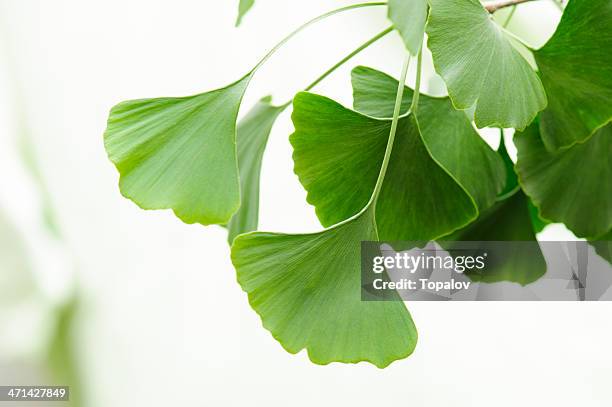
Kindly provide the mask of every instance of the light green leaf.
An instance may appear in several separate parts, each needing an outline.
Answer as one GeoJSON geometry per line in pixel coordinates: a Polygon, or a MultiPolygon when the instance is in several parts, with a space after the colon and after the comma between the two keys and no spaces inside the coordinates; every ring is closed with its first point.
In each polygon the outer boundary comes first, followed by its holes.
{"type": "MultiPolygon", "coordinates": [[[[391,124],[390,120],[373,118],[350,110],[327,98],[303,92],[294,97],[293,121],[296,131],[289,137],[294,149],[295,172],[308,193],[307,201],[315,206],[317,215],[324,226],[333,225],[352,216],[365,207],[372,194],[383,158],[391,124]]],[[[417,120],[411,115],[400,120],[389,165],[376,210],[376,217],[379,235],[382,240],[431,240],[467,224],[477,216],[477,208],[469,195],[432,157],[422,141],[417,120]]]]}
{"type": "Polygon", "coordinates": [[[540,80],[529,64],[517,50],[500,26],[495,23],[490,15],[477,0],[430,0],[430,14],[427,26],[428,44],[432,53],[435,67],[446,83],[450,97],[458,110],[474,109],[474,119],[477,127],[481,128],[486,126],[523,129],[533,120],[538,112],[546,107],[546,96],[540,80]]]}
{"type": "Polygon", "coordinates": [[[239,7],[238,16],[236,22],[236,26],[240,25],[245,14],[251,9],[255,2],[255,0],[240,0],[239,7]]]}
{"type": "MultiPolygon", "coordinates": [[[[423,140],[433,158],[451,174],[470,194],[476,202],[480,210],[490,207],[504,186],[505,180],[505,171],[503,161],[480,137],[465,114],[453,108],[449,98],[437,98],[421,94],[419,99],[418,120],[423,140]]],[[[393,111],[394,95],[398,85],[397,80],[379,71],[365,67],[357,67],[352,72],[352,79],[355,110],[376,117],[390,117],[393,111]]],[[[402,103],[402,111],[406,111],[410,105],[413,95],[412,89],[405,87],[402,103]]]]}
{"type": "Polygon", "coordinates": [[[515,135],[515,143],[518,149],[518,160],[516,166],[519,176],[519,180],[524,190],[538,208],[543,219],[564,223],[579,237],[596,237],[606,233],[612,228],[612,163],[612,123],[599,130],[585,142],[555,153],[547,151],[540,137],[537,121],[523,132],[515,135]]]}
{"type": "Polygon", "coordinates": [[[299,235],[290,235],[256,232],[238,236],[232,247],[232,260],[237,270],[239,284],[248,294],[250,304],[260,316],[264,325],[288,352],[295,353],[306,348],[310,359],[316,364],[327,364],[335,361],[349,363],[367,361],[381,368],[385,367],[395,360],[407,357],[413,352],[417,341],[417,332],[410,315],[401,301],[360,301],[360,242],[364,240],[378,240],[372,212],[369,208],[352,219],[319,233],[299,235]]]}
{"type": "Polygon", "coordinates": [[[411,54],[416,56],[421,48],[424,35],[428,7],[427,0],[388,0],[388,18],[393,22],[394,26],[399,32],[407,48],[411,54]]]}
{"type": "Polygon", "coordinates": [[[228,239],[230,244],[237,235],[257,229],[258,221],[260,173],[263,156],[269,135],[276,119],[280,113],[284,110],[283,106],[271,106],[271,98],[267,97],[260,100],[246,116],[239,122],[237,133],[237,148],[242,200],[240,209],[232,218],[228,226],[228,239]]]}
{"type": "MultiPolygon", "coordinates": [[[[477,221],[465,228],[449,236],[442,238],[444,248],[453,249],[452,241],[536,241],[536,238],[528,205],[528,200],[521,190],[517,191],[482,214],[477,221]]],[[[467,272],[472,280],[490,283],[502,281],[510,281],[525,285],[535,281],[546,273],[546,262],[539,246],[533,245],[508,246],[509,253],[504,253],[503,257],[495,259],[490,258],[484,271],[479,273],[467,272]]]]}
{"type": "Polygon", "coordinates": [[[227,87],[189,97],[147,99],[122,102],[111,109],[104,138],[107,153],[121,174],[120,187],[122,194],[144,209],[173,209],[177,216],[186,223],[221,224],[227,223],[240,205],[239,181],[236,152],[236,120],[241,100],[252,74],[227,87]]]}
{"type": "Polygon", "coordinates": [[[586,140],[599,128],[612,119],[612,76],[610,72],[612,65],[612,3],[608,0],[571,0],[566,7],[559,25],[555,33],[545,46],[534,53],[548,97],[549,103],[548,108],[541,114],[541,125],[542,139],[547,149],[552,151],[586,140]]]}

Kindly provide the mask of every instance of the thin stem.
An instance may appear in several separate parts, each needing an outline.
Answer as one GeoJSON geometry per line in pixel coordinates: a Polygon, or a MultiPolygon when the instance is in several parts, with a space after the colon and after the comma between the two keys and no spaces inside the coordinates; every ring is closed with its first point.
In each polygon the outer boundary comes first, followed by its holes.
{"type": "Polygon", "coordinates": [[[515,13],[517,9],[517,7],[518,6],[514,5],[511,10],[508,16],[502,25],[503,28],[506,28],[510,22],[515,13]]]}
{"type": "Polygon", "coordinates": [[[379,175],[370,201],[375,209],[376,205],[386,173],[391,155],[397,130],[399,119],[405,84],[407,74],[410,60],[410,54],[407,54],[403,63],[401,75],[397,91],[389,138],[379,175]]]}
{"type": "Polygon", "coordinates": [[[360,3],[347,6],[330,11],[312,19],[301,26],[292,32],[283,39],[262,58],[248,75],[252,74],[259,68],[281,47],[296,35],[304,29],[315,23],[333,15],[346,11],[366,7],[383,6],[387,4],[386,2],[371,2],[367,3],[360,3]]]}
{"type": "MultiPolygon", "coordinates": [[[[308,91],[312,89],[326,78],[332,73],[350,60],[364,50],[388,34],[393,31],[393,25],[368,40],[362,44],[343,58],[322,74],[304,89],[304,91],[308,91]]],[[[281,106],[283,109],[288,107],[293,102],[290,100],[281,106]]]]}
{"type": "Polygon", "coordinates": [[[417,65],[416,79],[414,92],[410,109],[413,115],[417,115],[419,97],[420,95],[421,76],[422,66],[422,47],[421,47],[418,54],[417,65]]]}
{"type": "Polygon", "coordinates": [[[531,1],[535,1],[533,0],[503,0],[499,1],[487,4],[484,5],[485,9],[490,13],[493,13],[500,9],[512,6],[531,1]]]}
{"type": "Polygon", "coordinates": [[[362,51],[367,48],[374,43],[385,36],[393,30],[393,26],[391,26],[370,39],[361,45],[353,51],[347,55],[337,63],[325,72],[303,90],[308,91],[317,85],[332,73],[362,51]]]}

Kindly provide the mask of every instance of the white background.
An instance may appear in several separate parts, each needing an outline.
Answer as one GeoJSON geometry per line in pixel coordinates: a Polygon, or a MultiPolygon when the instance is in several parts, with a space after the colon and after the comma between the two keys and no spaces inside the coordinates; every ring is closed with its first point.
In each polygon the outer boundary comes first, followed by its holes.
{"type": "MultiPolygon", "coordinates": [[[[418,406],[514,406],[518,405],[611,406],[612,351],[611,304],[598,303],[408,303],[420,334],[416,353],[382,371],[368,364],[318,366],[309,362],[305,354],[288,355],[262,326],[236,281],[223,228],[181,224],[169,211],[143,211],[119,195],[117,173],[105,156],[102,137],[109,108],[117,102],[132,98],[187,95],[220,87],[240,77],[284,35],[311,17],[351,2],[323,0],[260,0],[239,29],[233,28],[238,0],[102,0],[0,0],[0,209],[9,214],[26,241],[43,296],[56,301],[75,280],[84,306],[77,325],[79,362],[90,405],[103,407],[188,405],[209,406],[413,405],[418,406]],[[46,237],[39,215],[41,202],[33,179],[19,161],[17,143],[24,131],[32,141],[63,237],[62,245],[46,237]]],[[[362,42],[387,26],[383,8],[348,12],[309,29],[276,55],[258,74],[246,96],[244,108],[269,92],[281,103],[362,42]]],[[[273,130],[262,173],[261,229],[281,232],[314,231],[320,227],[292,170],[289,112],[285,112],[273,130]]],[[[363,63],[397,75],[402,57],[400,40],[394,34],[374,46],[315,90],[350,105],[349,68],[363,63]]],[[[534,45],[542,45],[554,30],[560,14],[550,2],[543,0],[522,6],[510,28],[529,27],[525,38],[534,45]]],[[[426,59],[426,83],[433,92],[442,90],[426,59]]],[[[569,234],[557,225],[544,232],[546,238],[563,238],[569,234]]],[[[14,344],[36,341],[26,328],[14,344]]],[[[10,371],[0,374],[0,384],[14,384],[10,371]]]]}

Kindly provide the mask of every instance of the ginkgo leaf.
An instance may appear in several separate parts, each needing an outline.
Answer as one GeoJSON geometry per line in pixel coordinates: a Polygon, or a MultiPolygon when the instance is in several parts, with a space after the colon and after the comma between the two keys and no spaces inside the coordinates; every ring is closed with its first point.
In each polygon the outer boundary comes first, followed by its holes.
{"type": "Polygon", "coordinates": [[[407,48],[412,55],[417,55],[421,47],[423,40],[428,9],[427,0],[388,0],[388,18],[393,22],[394,26],[400,34],[407,48]]]}
{"type": "MultiPolygon", "coordinates": [[[[499,157],[478,134],[465,114],[453,108],[448,97],[438,98],[421,94],[419,99],[418,116],[419,126],[423,140],[433,158],[451,174],[472,196],[481,211],[492,205],[505,184],[505,171],[503,162],[499,157]]],[[[352,72],[354,106],[357,111],[376,117],[391,117],[398,81],[382,72],[366,67],[357,67],[352,72]]],[[[407,110],[412,100],[413,90],[405,86],[402,107],[403,111],[407,110]]]]}
{"type": "Polygon", "coordinates": [[[237,132],[237,148],[241,193],[241,206],[228,225],[228,239],[230,244],[238,234],[256,230],[258,223],[260,175],[263,156],[269,135],[278,115],[284,110],[284,106],[272,106],[270,96],[260,100],[246,116],[239,122],[237,132]]]}
{"type": "Polygon", "coordinates": [[[245,15],[253,6],[255,2],[255,0],[240,0],[239,5],[238,16],[236,22],[236,26],[238,26],[241,24],[242,20],[245,15]]]}
{"type": "MultiPolygon", "coordinates": [[[[391,124],[390,120],[373,118],[348,109],[325,97],[303,92],[294,97],[293,121],[296,131],[289,137],[294,149],[294,170],[308,193],[307,201],[315,206],[317,215],[324,226],[333,225],[354,215],[366,205],[372,194],[383,158],[391,124]]],[[[422,141],[417,120],[411,115],[400,119],[389,165],[376,210],[376,216],[379,235],[384,241],[401,240],[429,240],[464,226],[477,216],[477,208],[471,197],[432,157],[422,141]]]]}
{"type": "Polygon", "coordinates": [[[545,148],[539,133],[538,123],[535,122],[523,132],[515,134],[515,141],[518,151],[517,169],[520,183],[526,193],[538,208],[543,219],[564,223],[579,237],[596,237],[606,233],[612,228],[612,153],[612,123],[599,130],[585,142],[558,152],[550,152],[545,148]]]}
{"type": "Polygon", "coordinates": [[[122,194],[144,209],[173,209],[177,216],[186,223],[221,224],[228,222],[240,205],[239,179],[236,152],[236,120],[241,100],[252,74],[227,87],[189,97],[145,99],[122,102],[111,109],[104,138],[106,150],[110,159],[120,172],[120,187],[122,194]]]}
{"type": "Polygon", "coordinates": [[[395,360],[407,357],[413,352],[417,341],[417,332],[409,313],[402,301],[361,301],[360,291],[361,287],[360,244],[365,240],[378,240],[372,212],[369,208],[353,218],[322,232],[310,234],[292,235],[256,232],[238,236],[232,245],[232,259],[241,286],[248,294],[250,304],[260,316],[264,325],[288,352],[295,353],[306,348],[310,359],[317,364],[327,364],[334,361],[349,363],[367,361],[381,368],[385,367],[395,360]]]}
{"type": "Polygon", "coordinates": [[[495,127],[524,129],[535,117],[538,112],[546,107],[546,95],[539,78],[529,64],[518,51],[500,26],[495,23],[490,15],[477,0],[430,0],[430,13],[427,26],[428,46],[432,53],[435,67],[446,83],[450,97],[457,109],[473,109],[475,124],[480,128],[488,126],[495,127]]]}
{"type": "Polygon", "coordinates": [[[541,131],[542,139],[547,149],[554,150],[584,141],[598,129],[612,119],[612,77],[610,70],[612,63],[612,2],[608,0],[571,0],[567,5],[555,33],[545,46],[534,53],[548,97],[548,107],[541,115],[541,131]]]}
{"type": "MultiPolygon", "coordinates": [[[[537,241],[528,207],[528,200],[522,191],[516,190],[513,194],[500,201],[494,206],[480,215],[476,221],[463,229],[440,239],[443,247],[451,250],[454,246],[452,241],[537,241]]],[[[508,251],[496,259],[489,258],[485,270],[480,273],[467,273],[472,280],[490,283],[501,281],[510,281],[525,285],[535,281],[546,273],[546,262],[540,249],[537,244],[529,245],[525,244],[517,245],[508,244],[508,251]]]]}

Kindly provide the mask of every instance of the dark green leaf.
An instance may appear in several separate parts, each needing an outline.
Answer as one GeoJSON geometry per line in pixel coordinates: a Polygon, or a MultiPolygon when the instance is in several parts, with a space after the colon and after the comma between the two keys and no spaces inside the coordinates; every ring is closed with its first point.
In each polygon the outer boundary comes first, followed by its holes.
{"type": "Polygon", "coordinates": [[[173,209],[177,216],[186,223],[217,224],[227,223],[240,205],[239,181],[236,152],[236,119],[243,94],[250,79],[248,75],[239,81],[225,88],[189,97],[134,100],[120,103],[111,110],[104,139],[107,153],[121,174],[120,187],[122,194],[144,209],[173,209]]]}
{"type": "Polygon", "coordinates": [[[241,197],[241,206],[228,225],[228,239],[230,244],[238,234],[249,232],[257,229],[258,221],[260,173],[263,155],[269,135],[277,117],[283,111],[284,107],[271,105],[271,97],[260,100],[246,116],[240,121],[237,131],[237,142],[238,162],[240,175],[241,197]]]}
{"type": "Polygon", "coordinates": [[[401,301],[360,301],[360,241],[365,240],[378,240],[372,212],[369,208],[352,219],[319,233],[299,235],[290,235],[256,232],[238,236],[235,240],[232,249],[232,260],[237,270],[238,280],[244,290],[248,293],[250,304],[261,317],[264,325],[288,352],[296,353],[305,348],[312,362],[326,364],[335,361],[349,363],[367,361],[381,368],[398,359],[405,358],[413,352],[417,341],[417,332],[410,315],[401,301]]]}
{"type": "Polygon", "coordinates": [[[388,5],[388,17],[393,22],[394,26],[399,32],[407,48],[412,55],[416,55],[422,46],[428,9],[427,0],[389,0],[388,5]]]}
{"type": "MultiPolygon", "coordinates": [[[[418,120],[423,140],[433,158],[453,176],[471,195],[481,211],[491,206],[504,185],[505,172],[502,160],[480,137],[465,114],[453,108],[449,98],[438,98],[422,95],[419,99],[418,120]]],[[[355,110],[377,117],[388,117],[392,115],[398,81],[383,73],[367,67],[356,67],[352,73],[352,79],[355,110]]],[[[403,94],[402,111],[406,111],[412,102],[413,90],[406,87],[403,94]]]]}
{"type": "Polygon", "coordinates": [[[239,7],[238,16],[236,22],[236,26],[240,25],[245,14],[251,9],[255,2],[255,0],[240,0],[239,7]]]}
{"type": "MultiPolygon", "coordinates": [[[[308,193],[307,201],[314,205],[318,216],[324,226],[332,225],[350,217],[365,207],[372,194],[383,158],[389,134],[391,121],[369,117],[346,108],[327,98],[309,93],[299,93],[294,100],[293,120],[296,131],[290,138],[294,151],[295,171],[308,193]]],[[[432,158],[421,138],[419,127],[415,118],[411,115],[400,120],[389,165],[376,210],[376,216],[379,235],[382,240],[431,240],[467,224],[477,216],[477,209],[469,194],[432,158]]]]}
{"type": "MultiPolygon", "coordinates": [[[[518,189],[514,194],[503,200],[482,214],[476,222],[457,232],[441,239],[444,247],[450,249],[454,248],[451,241],[535,241],[536,237],[534,232],[528,207],[528,198],[518,189]]],[[[536,244],[527,246],[518,246],[508,245],[509,250],[520,250],[520,252],[507,253],[495,263],[489,261],[484,273],[468,273],[471,279],[489,283],[501,281],[511,281],[526,285],[536,280],[546,273],[546,263],[542,253],[536,244]]]]}
{"type": "Polygon", "coordinates": [[[549,107],[542,113],[541,122],[542,139],[547,149],[554,150],[584,141],[612,118],[612,76],[610,72],[612,65],[612,2],[608,0],[571,0],[566,7],[560,23],[554,35],[543,48],[534,53],[548,97],[549,107]]]}
{"type": "Polygon", "coordinates": [[[455,107],[462,110],[474,108],[474,117],[477,127],[481,128],[485,126],[523,129],[532,121],[538,112],[546,107],[546,96],[540,80],[529,64],[517,50],[500,26],[496,24],[478,0],[430,0],[430,15],[427,27],[428,41],[436,69],[445,81],[451,98],[455,107]]]}
{"type": "Polygon", "coordinates": [[[547,151],[540,136],[537,122],[529,126],[524,132],[515,134],[515,140],[518,150],[518,159],[516,167],[522,187],[538,208],[543,219],[565,223],[578,237],[596,237],[608,232],[612,227],[612,125],[608,125],[598,131],[584,143],[575,145],[571,148],[554,153],[547,151]]]}

